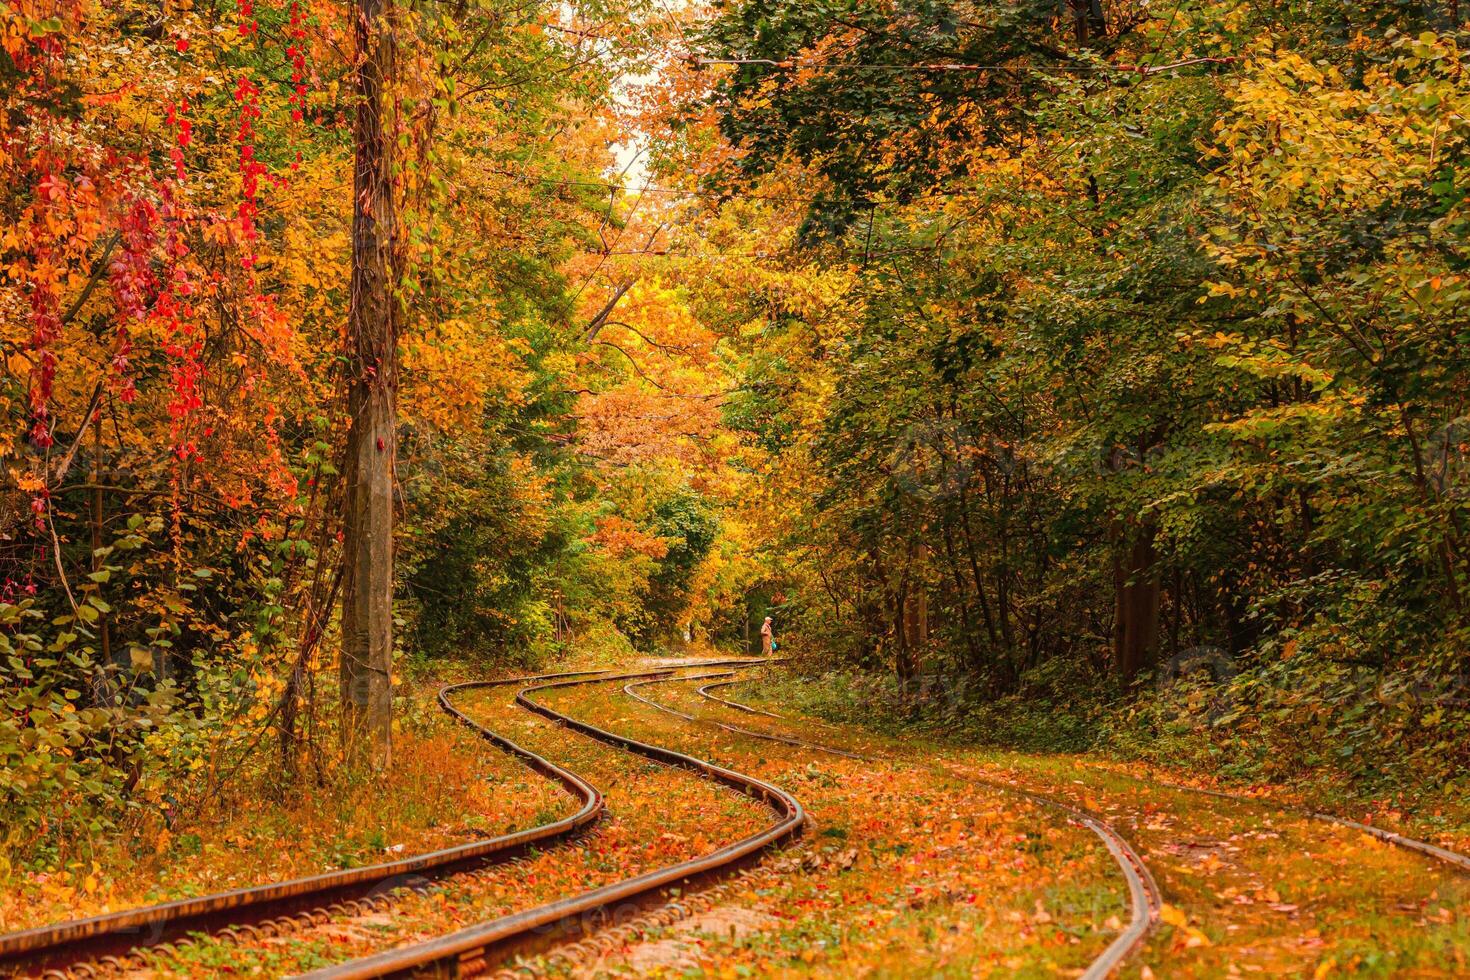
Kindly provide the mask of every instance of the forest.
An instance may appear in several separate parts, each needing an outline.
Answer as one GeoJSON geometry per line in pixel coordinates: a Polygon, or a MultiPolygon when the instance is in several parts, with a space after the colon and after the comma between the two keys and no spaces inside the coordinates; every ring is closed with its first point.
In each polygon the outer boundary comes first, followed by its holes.
{"type": "Polygon", "coordinates": [[[649,976],[1458,976],[1470,947],[1470,278],[1470,41],[1457,2],[1137,0],[0,0],[0,976],[392,975],[649,976]],[[718,864],[739,837],[746,866],[718,864]]]}

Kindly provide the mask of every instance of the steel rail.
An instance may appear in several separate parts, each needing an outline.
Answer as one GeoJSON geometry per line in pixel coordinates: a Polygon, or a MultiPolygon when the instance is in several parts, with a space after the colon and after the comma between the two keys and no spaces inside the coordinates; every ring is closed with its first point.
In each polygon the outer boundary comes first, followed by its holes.
{"type": "Polygon", "coordinates": [[[1313,809],[1227,791],[1178,783],[1169,780],[1149,779],[1122,773],[1125,777],[1142,783],[1180,791],[1189,792],[1268,809],[1274,809],[1359,831],[1383,842],[1453,866],[1462,871],[1470,872],[1470,856],[1438,845],[1413,838],[1379,827],[1313,809]]]}
{"type": "Polygon", "coordinates": [[[716,688],[724,688],[748,682],[750,678],[740,678],[732,671],[730,676],[735,676],[735,679],[721,681],[701,686],[695,690],[701,697],[733,709],[748,713],[776,719],[783,719],[781,715],[708,693],[716,688]]]}
{"type": "Polygon", "coordinates": [[[519,831],[379,864],[297,878],[63,922],[0,935],[0,975],[24,964],[27,969],[47,970],[121,952],[128,953],[197,932],[208,932],[321,910],[334,903],[379,895],[397,888],[422,886],[430,880],[477,866],[510,860],[536,845],[565,841],[598,819],[606,808],[599,791],[584,779],[474,722],[452,705],[447,697],[452,691],[585,676],[606,671],[575,671],[451,685],[440,691],[439,703],[447,713],[488,741],[516,757],[538,773],[561,784],[582,806],[566,818],[519,831]]]}
{"type": "MultiPolygon", "coordinates": [[[[1083,980],[1102,980],[1113,975],[1142,944],[1157,923],[1163,905],[1161,893],[1145,862],[1128,841],[1099,815],[1001,781],[944,766],[929,765],[960,779],[1020,796],[1036,804],[1060,811],[1090,831],[1102,841],[1122,873],[1129,890],[1130,923],[1093,961],[1082,975],[1083,980]]],[[[703,680],[734,675],[733,671],[725,674],[651,680],[625,686],[625,693],[662,711],[696,723],[707,724],[748,736],[861,759],[865,757],[824,746],[690,715],[633,692],[633,687],[684,680],[703,680]]],[[[781,720],[790,720],[778,714],[759,710],[707,694],[702,686],[697,691],[708,699],[732,707],[738,707],[781,720]]],[[[725,686],[736,681],[706,686],[725,686]]]]}
{"type": "Polygon", "coordinates": [[[1037,804],[1063,812],[1089,830],[1103,842],[1121,871],[1129,890],[1130,923],[1093,961],[1081,976],[1083,980],[1103,980],[1114,975],[1143,944],[1159,920],[1163,905],[1162,894],[1147,865],[1139,854],[1119,832],[1097,814],[1001,781],[962,770],[942,767],[952,775],[982,785],[1021,796],[1037,804]]]}
{"type": "Polygon", "coordinates": [[[623,692],[636,700],[693,723],[712,725],[739,735],[753,737],[789,745],[795,747],[819,751],[855,760],[863,761],[865,757],[856,753],[772,733],[767,733],[723,723],[716,720],[696,717],[655,701],[636,692],[633,688],[675,680],[682,681],[707,680],[713,678],[731,677],[735,674],[728,672],[683,677],[637,681],[624,685],[623,692]]]}
{"type": "MultiPolygon", "coordinates": [[[[1211,788],[1193,786],[1162,779],[1147,779],[1124,773],[1126,777],[1136,781],[1177,790],[1196,793],[1241,803],[1282,810],[1320,821],[1356,830],[1389,844],[1453,866],[1465,872],[1470,872],[1470,856],[1439,845],[1409,837],[1390,830],[1310,808],[1278,803],[1268,799],[1211,788]]],[[[740,678],[732,670],[728,675],[734,678],[699,687],[696,692],[706,699],[734,709],[780,720],[787,720],[781,715],[708,693],[715,688],[723,688],[749,682],[749,678],[740,678]]]]}
{"type": "Polygon", "coordinates": [[[661,900],[668,890],[710,880],[736,870],[765,851],[800,834],[807,815],[797,799],[775,785],[713,763],[594,726],[542,704],[533,697],[534,693],[613,681],[672,676],[672,668],[657,671],[556,682],[528,687],[517,694],[516,704],[576,733],[667,765],[686,769],[767,805],[776,815],[776,821],[759,831],[705,855],[480,924],[432,940],[304,974],[311,980],[366,980],[370,978],[430,975],[471,976],[487,970],[493,960],[515,950],[560,942],[599,928],[611,914],[661,900]]]}

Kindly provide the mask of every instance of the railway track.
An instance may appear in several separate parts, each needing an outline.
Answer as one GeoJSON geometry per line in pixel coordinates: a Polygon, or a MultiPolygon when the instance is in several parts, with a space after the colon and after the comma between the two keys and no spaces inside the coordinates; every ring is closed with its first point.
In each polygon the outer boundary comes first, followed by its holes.
{"type": "Polygon", "coordinates": [[[731,671],[726,675],[733,679],[721,680],[715,683],[706,684],[696,689],[696,693],[706,699],[736,710],[751,714],[763,716],[778,720],[783,717],[778,714],[741,703],[733,700],[725,699],[710,693],[713,689],[734,686],[741,683],[745,683],[748,679],[738,677],[735,671],[731,671]]]}
{"type": "MultiPolygon", "coordinates": [[[[1243,804],[1290,812],[1309,819],[1359,831],[1385,843],[1422,856],[1464,872],[1470,872],[1470,856],[1447,848],[1333,814],[1302,807],[1286,806],[1269,800],[1216,789],[1192,786],[1171,781],[1130,776],[1137,781],[1148,785],[1204,795],[1243,804]]],[[[724,688],[746,682],[734,670],[721,674],[718,682],[701,686],[695,690],[702,698],[736,710],[780,720],[787,720],[784,716],[712,694],[711,689],[724,688]]],[[[1065,805],[1014,787],[1008,787],[1013,791],[1064,809],[1071,809],[1065,805]]],[[[1004,789],[1009,785],[980,777],[970,777],[1004,789]]],[[[761,738],[787,739],[751,730],[747,733],[761,738]]],[[[662,705],[655,705],[683,717],[692,717],[662,705]]],[[[709,721],[728,730],[739,730],[735,726],[709,721]]],[[[1089,816],[1081,811],[1073,811],[1082,816],[1089,816]]],[[[1138,860],[1136,854],[1129,860],[1138,860]]]]}
{"type": "MultiPolygon", "coordinates": [[[[571,816],[515,833],[366,868],[331,873],[85,919],[0,936],[0,975],[17,966],[45,969],[48,977],[94,976],[145,962],[140,952],[196,931],[261,936],[293,919],[310,924],[333,912],[361,912],[380,907],[395,889],[423,887],[437,878],[514,859],[531,848],[564,841],[595,822],[607,808],[600,791],[589,781],[477,723],[452,702],[460,691],[522,684],[514,703],[564,728],[665,765],[682,768],[764,804],[773,813],[770,825],[708,854],[413,945],[395,949],[306,974],[315,980],[416,976],[468,976],[486,972],[516,954],[583,947],[578,940],[654,907],[679,908],[669,901],[747,870],[765,851],[798,837],[807,816],[799,801],[775,785],[709,761],[603,729],[547,705],[539,695],[557,690],[618,682],[630,697],[686,721],[794,747],[858,760],[877,757],[693,715],[644,695],[642,689],[675,682],[704,682],[695,691],[701,698],[734,710],[784,721],[784,716],[712,693],[745,680],[734,670],[690,674],[690,669],[758,667],[762,660],[692,662],[614,676],[605,671],[570,672],[447,686],[438,696],[445,712],[541,775],[560,783],[582,806],[571,816]]],[[[960,768],[938,765],[936,771],[1015,795],[1058,812],[1101,839],[1128,885],[1129,923],[1082,974],[1090,980],[1111,976],[1141,946],[1158,920],[1162,900],[1146,864],[1124,838],[1100,816],[1012,784],[960,768]]],[[[1470,857],[1328,814],[1311,813],[1313,817],[1356,828],[1391,843],[1470,871],[1470,857]]],[[[1264,802],[1214,790],[1163,784],[1243,802],[1264,802]]]]}
{"type": "MultiPolygon", "coordinates": [[[[1186,783],[1178,783],[1165,779],[1143,779],[1137,776],[1128,777],[1149,785],[1189,792],[1245,804],[1282,810],[1315,820],[1358,831],[1394,846],[1455,867],[1462,871],[1470,871],[1470,856],[1423,840],[1419,840],[1369,824],[1305,807],[1294,807],[1243,793],[1234,793],[1221,789],[1211,789],[1206,786],[1190,786],[1186,783]]],[[[716,683],[710,683],[694,690],[700,697],[734,710],[780,720],[786,719],[778,714],[709,693],[717,688],[730,688],[748,680],[732,670],[721,674],[709,674],[723,678],[716,683]]],[[[710,724],[718,724],[722,727],[731,728],[711,719],[710,724]]],[[[750,732],[762,738],[768,738],[760,733],[750,732]]]]}
{"type": "MultiPolygon", "coordinates": [[[[1113,975],[1142,944],[1157,923],[1163,904],[1159,889],[1143,859],[1122,835],[1098,815],[1069,805],[1053,798],[972,773],[943,766],[932,766],[935,770],[977,784],[1022,797],[1036,804],[1062,813],[1097,836],[1107,849],[1122,873],[1128,888],[1129,924],[1089,966],[1081,976],[1086,980],[1100,980],[1113,975]]],[[[783,716],[709,694],[707,689],[737,683],[734,670],[704,675],[642,679],[625,685],[624,692],[642,703],[687,721],[711,726],[750,737],[855,759],[869,758],[856,753],[773,733],[750,729],[688,714],[638,693],[637,688],[678,681],[718,680],[722,683],[704,685],[696,690],[702,697],[732,708],[781,720],[783,716]]]]}
{"type": "MultiPolygon", "coordinates": [[[[1383,842],[1470,873],[1470,856],[1438,845],[1413,838],[1379,827],[1318,810],[1287,805],[1261,798],[1211,788],[1194,786],[1158,778],[1147,779],[1131,775],[1127,777],[1148,785],[1204,795],[1234,802],[1290,812],[1302,817],[1359,831],[1383,842]]],[[[778,720],[786,720],[781,715],[712,694],[711,690],[744,683],[746,679],[738,677],[735,670],[707,676],[721,678],[719,682],[700,686],[696,691],[701,697],[729,708],[778,720]]],[[[694,721],[703,721],[723,728],[777,741],[792,741],[781,736],[742,729],[709,719],[700,719],[657,704],[653,705],[694,721]]],[[[802,743],[808,748],[829,752],[841,752],[824,746],[802,743]]],[[[638,699],[651,704],[655,703],[635,695],[638,699]]]]}
{"type": "Polygon", "coordinates": [[[796,798],[770,783],[708,761],[602,729],[547,706],[534,696],[539,693],[599,683],[676,677],[671,668],[641,673],[560,681],[527,687],[516,695],[516,704],[572,731],[663,764],[683,768],[765,804],[772,812],[774,821],[757,832],[700,857],[467,928],[429,941],[396,949],[306,974],[310,980],[364,980],[381,977],[434,976],[473,976],[487,971],[513,953],[524,953],[575,940],[643,909],[666,903],[675,889],[682,895],[739,871],[766,851],[798,836],[806,820],[806,813],[796,798]]]}
{"type": "Polygon", "coordinates": [[[516,859],[532,849],[565,842],[598,820],[606,809],[600,792],[584,779],[480,725],[454,707],[449,695],[460,690],[583,677],[603,671],[581,671],[451,685],[440,692],[439,702],[444,711],[485,739],[523,762],[535,772],[562,785],[581,805],[573,815],[528,829],[366,867],[331,872],[69,921],[0,935],[0,975],[40,973],[43,977],[96,976],[144,964],[142,951],[184,941],[194,933],[258,936],[278,934],[318,922],[333,913],[382,906],[396,890],[421,888],[446,876],[516,859]]]}
{"type": "Polygon", "coordinates": [[[1430,858],[1470,873],[1470,856],[1427,842],[1408,837],[1389,830],[1320,811],[1278,803],[1269,799],[1210,788],[1193,786],[1162,779],[1145,779],[1127,774],[1128,778],[1150,785],[1281,811],[1362,832],[1383,842],[1430,858]]]}
{"type": "Polygon", "coordinates": [[[733,671],[681,677],[657,678],[635,681],[624,686],[623,691],[632,698],[659,710],[693,723],[711,725],[739,735],[753,737],[856,760],[862,760],[866,758],[853,752],[771,733],[766,733],[727,724],[711,719],[702,719],[657,702],[638,693],[635,688],[648,685],[677,681],[707,680],[713,678],[723,678],[735,676],[733,671]]]}

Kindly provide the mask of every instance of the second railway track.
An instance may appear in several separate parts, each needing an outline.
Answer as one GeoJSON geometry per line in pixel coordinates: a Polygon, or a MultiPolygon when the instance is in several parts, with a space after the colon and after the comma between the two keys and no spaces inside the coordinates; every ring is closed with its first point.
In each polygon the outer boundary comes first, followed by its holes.
{"type": "MultiPolygon", "coordinates": [[[[880,757],[687,713],[642,694],[639,689],[676,682],[699,682],[697,696],[721,707],[783,721],[784,716],[712,693],[743,680],[734,670],[691,674],[704,668],[753,667],[759,660],[686,662],[627,674],[587,671],[453,685],[440,691],[439,704],[452,717],[568,791],[581,805],[573,815],[519,832],[375,866],[298,879],[49,926],[0,936],[0,976],[20,966],[53,977],[98,975],[108,970],[67,972],[67,967],[101,960],[122,968],[144,965],[140,951],[190,933],[238,929],[258,938],[253,922],[268,928],[292,916],[313,923],[323,910],[357,912],[394,889],[423,887],[435,879],[516,859],[532,848],[567,840],[595,822],[607,809],[601,792],[588,779],[491,731],[456,706],[452,696],[461,691],[519,684],[514,704],[567,730],[667,766],[680,768],[765,805],[773,815],[770,824],[711,852],[422,942],[370,955],[306,974],[316,980],[417,976],[467,976],[488,972],[514,955],[542,952],[572,943],[628,916],[720,881],[749,866],[770,849],[795,840],[807,819],[801,803],[776,785],[713,762],[603,728],[546,704],[543,693],[620,682],[629,696],[687,722],[717,727],[735,734],[860,761],[880,757]]],[[[1022,797],[1063,814],[1101,840],[1126,882],[1129,921],[1081,975],[1092,980],[1110,976],[1141,946],[1159,919],[1163,901],[1147,866],[1131,845],[1101,816],[1014,784],[962,768],[927,762],[925,768],[1022,797]]],[[[1309,815],[1369,832],[1387,841],[1465,870],[1470,863],[1462,854],[1324,814],[1309,815]]]]}
{"type": "MultiPolygon", "coordinates": [[[[1047,796],[1021,789],[1003,782],[935,765],[936,770],[1004,792],[1015,794],[1041,806],[1056,810],[1087,829],[1100,839],[1118,866],[1128,888],[1129,924],[1089,966],[1082,975],[1083,980],[1101,980],[1114,974],[1142,944],[1157,922],[1163,904],[1161,894],[1146,864],[1130,843],[1099,815],[1066,804],[1047,796]]],[[[708,688],[733,684],[734,670],[702,675],[643,679],[625,685],[624,692],[642,703],[689,722],[709,725],[741,735],[860,760],[866,757],[857,753],[799,739],[694,716],[639,694],[635,688],[679,681],[722,681],[698,687],[697,693],[707,699],[738,710],[778,719],[783,716],[711,695],[708,688]]]]}
{"type": "MultiPolygon", "coordinates": [[[[1165,780],[1128,776],[1141,783],[1184,792],[1201,794],[1237,803],[1291,812],[1301,817],[1358,831],[1394,847],[1411,852],[1462,872],[1470,872],[1470,856],[1438,845],[1419,840],[1378,827],[1309,808],[1288,806],[1265,799],[1214,789],[1186,785],[1165,780]]],[[[726,688],[748,681],[733,670],[703,677],[714,682],[697,687],[696,692],[701,698],[734,710],[779,720],[788,720],[785,716],[710,693],[715,689],[726,688]]],[[[1103,830],[1107,825],[1097,816],[998,780],[967,774],[967,778],[1024,795],[1034,800],[1072,812],[1082,821],[1096,821],[1100,826],[1091,828],[1106,840],[1103,830]]],[[[791,743],[797,740],[752,729],[746,729],[710,719],[700,719],[641,697],[639,699],[684,718],[715,725],[726,730],[743,732],[753,737],[791,743]]],[[[1113,851],[1121,866],[1133,863],[1146,879],[1143,883],[1146,890],[1152,889],[1157,903],[1157,889],[1142,862],[1130,847],[1123,852],[1113,851]]],[[[1115,960],[1115,965],[1122,963],[1130,950],[1135,949],[1145,936],[1140,935],[1137,942],[1115,960]]],[[[831,752],[831,747],[808,744],[810,748],[831,752]]],[[[1135,904],[1139,897],[1134,883],[1130,878],[1130,889],[1134,889],[1135,904]]],[[[1089,971],[1089,975],[1100,976],[1106,974],[1089,971]]]]}

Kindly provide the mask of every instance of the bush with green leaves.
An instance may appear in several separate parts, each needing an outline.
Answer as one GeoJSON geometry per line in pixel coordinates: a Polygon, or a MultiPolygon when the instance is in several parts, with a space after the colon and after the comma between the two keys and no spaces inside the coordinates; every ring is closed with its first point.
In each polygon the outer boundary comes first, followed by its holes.
{"type": "Polygon", "coordinates": [[[31,596],[0,602],[0,820],[14,853],[39,855],[115,826],[138,812],[166,813],[182,807],[209,782],[196,777],[223,765],[233,744],[253,740],[269,721],[269,704],[275,693],[258,635],[248,629],[233,637],[206,612],[222,590],[239,597],[247,583],[214,581],[222,574],[212,567],[185,568],[153,543],[166,526],[161,518],[133,515],[113,543],[95,551],[94,570],[57,598],[58,610],[31,596]],[[130,597],[129,609],[119,612],[102,596],[105,591],[130,597]]]}

